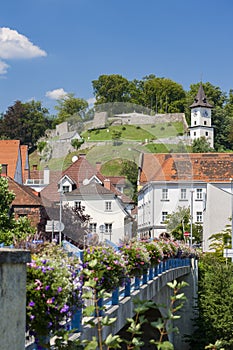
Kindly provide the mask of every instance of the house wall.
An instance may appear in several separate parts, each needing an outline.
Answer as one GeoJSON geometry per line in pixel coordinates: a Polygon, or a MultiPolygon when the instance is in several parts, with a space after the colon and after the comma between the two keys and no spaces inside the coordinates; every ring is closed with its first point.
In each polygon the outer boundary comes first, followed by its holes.
{"type": "Polygon", "coordinates": [[[119,239],[123,239],[125,235],[131,235],[132,225],[128,224],[125,220],[126,214],[123,210],[118,201],[114,198],[104,198],[100,197],[94,198],[88,198],[84,199],[79,197],[69,199],[67,195],[65,200],[63,200],[63,205],[69,204],[70,207],[75,207],[75,201],[81,201],[81,206],[85,206],[85,213],[91,216],[90,223],[96,223],[96,232],[99,236],[99,240],[102,241],[105,239],[111,239],[111,241],[115,243],[119,243],[119,239]],[[111,235],[104,232],[101,228],[105,223],[112,224],[112,231],[111,235]],[[111,210],[106,210],[106,202],[112,202],[111,210]]]}
{"type": "Polygon", "coordinates": [[[202,212],[203,224],[203,251],[209,251],[209,242],[208,238],[213,234],[224,230],[225,226],[230,223],[229,219],[231,216],[232,207],[231,206],[231,185],[229,182],[223,183],[207,184],[203,182],[188,183],[188,182],[173,183],[165,182],[154,182],[144,186],[140,191],[138,197],[138,232],[139,236],[146,236],[150,233],[151,237],[158,237],[159,234],[166,231],[166,226],[162,221],[162,213],[167,212],[170,214],[178,209],[178,207],[191,207],[191,191],[193,191],[193,223],[197,222],[197,212],[202,212]],[[168,196],[167,200],[162,199],[162,190],[163,188],[168,190],[168,196]],[[181,189],[183,189],[186,188],[186,192],[187,200],[181,199],[181,189]],[[202,199],[197,199],[197,189],[202,189],[202,199]]]}
{"type": "Polygon", "coordinates": [[[150,232],[150,237],[158,237],[162,232],[166,231],[166,226],[162,219],[163,213],[166,212],[169,214],[178,210],[178,207],[190,207],[191,203],[191,191],[193,191],[193,222],[197,222],[197,212],[203,212],[205,203],[206,185],[205,183],[191,183],[187,182],[179,183],[154,182],[147,185],[139,192],[138,201],[138,225],[139,235],[146,235],[150,232]],[[197,189],[202,189],[202,198],[198,200],[197,189]],[[186,189],[186,198],[181,198],[181,190],[186,189]],[[167,190],[167,199],[163,198],[163,189],[167,190]]]}
{"type": "Polygon", "coordinates": [[[223,190],[219,185],[207,184],[206,209],[204,213],[203,232],[203,250],[208,251],[210,250],[209,246],[211,242],[210,243],[209,237],[213,234],[218,233],[224,230],[227,225],[231,225],[231,221],[229,219],[232,215],[232,196],[230,192],[230,184],[225,185],[223,190]]]}
{"type": "Polygon", "coordinates": [[[33,227],[37,228],[38,224],[40,223],[41,215],[41,211],[40,207],[25,207],[21,206],[23,207],[13,207],[14,215],[15,213],[15,218],[17,219],[21,216],[26,216],[30,221],[33,227]]]}

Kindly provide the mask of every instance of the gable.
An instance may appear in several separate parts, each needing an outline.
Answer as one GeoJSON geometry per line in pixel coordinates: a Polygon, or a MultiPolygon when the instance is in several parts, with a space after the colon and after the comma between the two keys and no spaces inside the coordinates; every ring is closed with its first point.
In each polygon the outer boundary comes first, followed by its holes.
{"type": "Polygon", "coordinates": [[[20,141],[18,140],[0,140],[0,164],[6,164],[7,166],[7,175],[19,183],[23,182],[22,166],[22,162],[20,148],[20,141]]]}

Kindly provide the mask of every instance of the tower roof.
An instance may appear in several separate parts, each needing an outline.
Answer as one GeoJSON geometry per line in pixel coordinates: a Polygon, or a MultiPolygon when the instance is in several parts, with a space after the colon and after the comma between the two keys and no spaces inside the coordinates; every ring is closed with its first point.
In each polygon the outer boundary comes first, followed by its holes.
{"type": "Polygon", "coordinates": [[[198,92],[194,99],[194,101],[192,105],[190,105],[190,108],[197,107],[205,107],[212,108],[214,107],[210,104],[208,103],[203,87],[201,82],[198,92]]]}

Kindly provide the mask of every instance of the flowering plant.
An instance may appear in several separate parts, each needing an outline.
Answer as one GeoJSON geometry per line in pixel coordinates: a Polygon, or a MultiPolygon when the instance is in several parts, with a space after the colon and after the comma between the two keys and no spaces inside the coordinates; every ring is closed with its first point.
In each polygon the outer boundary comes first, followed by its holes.
{"type": "Polygon", "coordinates": [[[157,265],[163,258],[163,252],[162,248],[158,243],[154,241],[150,241],[145,243],[145,247],[149,253],[150,261],[151,266],[157,265]]]}
{"type": "Polygon", "coordinates": [[[177,252],[178,248],[176,246],[172,241],[168,240],[162,240],[158,242],[158,244],[161,248],[163,252],[164,259],[167,259],[175,256],[177,252]]]}
{"type": "Polygon", "coordinates": [[[84,267],[89,270],[88,275],[96,281],[96,288],[100,290],[103,289],[108,292],[113,290],[113,289],[122,285],[124,280],[125,272],[125,263],[120,253],[115,251],[110,247],[92,246],[87,249],[84,253],[84,267]]]}
{"type": "Polygon", "coordinates": [[[81,304],[81,292],[82,282],[79,276],[81,265],[78,259],[69,257],[59,246],[51,245],[44,245],[42,250],[39,253],[32,255],[32,260],[27,267],[27,302],[26,307],[27,329],[30,335],[39,336],[46,336],[61,328],[61,322],[69,318],[76,309],[81,304]]]}
{"type": "Polygon", "coordinates": [[[127,275],[130,277],[137,276],[141,276],[145,270],[149,267],[150,263],[150,257],[149,253],[146,248],[143,244],[137,241],[133,242],[132,242],[128,245],[123,245],[120,249],[121,252],[124,258],[127,272],[127,275]]]}

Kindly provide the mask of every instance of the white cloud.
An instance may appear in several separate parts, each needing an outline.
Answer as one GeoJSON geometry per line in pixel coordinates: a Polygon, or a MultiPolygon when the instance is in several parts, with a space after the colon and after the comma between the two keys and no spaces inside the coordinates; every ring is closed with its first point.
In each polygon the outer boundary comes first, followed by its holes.
{"type": "Polygon", "coordinates": [[[89,106],[93,106],[96,101],[96,99],[97,98],[93,97],[88,99],[87,100],[89,106]]]}
{"type": "Polygon", "coordinates": [[[46,92],[46,97],[48,97],[48,98],[56,100],[67,95],[68,93],[62,88],[58,88],[60,89],[55,89],[51,91],[46,92]]]}
{"type": "Polygon", "coordinates": [[[20,34],[15,30],[10,29],[10,28],[9,28],[4,27],[0,28],[0,58],[4,59],[27,58],[31,58],[43,56],[45,56],[48,54],[43,50],[42,50],[31,42],[29,40],[25,35],[20,34]]]}
{"type": "Polygon", "coordinates": [[[7,72],[7,68],[10,66],[5,63],[6,62],[0,61],[0,76],[2,74],[6,74],[7,72]]]}

